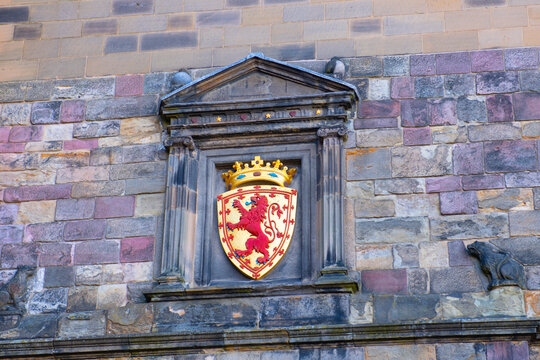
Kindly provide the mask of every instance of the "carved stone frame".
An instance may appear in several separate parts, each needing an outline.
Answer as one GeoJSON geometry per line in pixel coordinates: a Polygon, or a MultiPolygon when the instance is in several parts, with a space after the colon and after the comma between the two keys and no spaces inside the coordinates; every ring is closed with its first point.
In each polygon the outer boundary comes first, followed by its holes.
{"type": "Polygon", "coordinates": [[[168,172],[163,240],[157,252],[159,267],[156,277],[160,285],[146,295],[148,300],[154,301],[243,296],[247,293],[260,295],[274,287],[273,293],[354,292],[359,286],[348,277],[343,255],[343,188],[344,162],[343,139],[347,132],[346,123],[354,114],[357,95],[352,85],[310,71],[257,55],[251,55],[241,61],[179,89],[164,97],[161,112],[170,122],[165,143],[169,148],[168,172]],[[311,174],[304,179],[311,184],[310,192],[316,192],[317,197],[311,197],[301,205],[308,207],[302,226],[305,231],[303,245],[309,248],[303,264],[301,281],[288,284],[257,283],[212,285],[207,277],[206,266],[205,233],[211,230],[205,218],[209,212],[205,210],[216,195],[207,190],[207,179],[217,175],[213,171],[216,162],[232,162],[232,155],[248,155],[242,146],[259,153],[276,152],[276,147],[293,146],[302,152],[301,156],[288,156],[301,161],[302,165],[310,168],[311,174]],[[318,93],[265,97],[258,99],[202,102],[193,100],[198,91],[205,92],[217,89],[242,76],[249,76],[258,72],[267,74],[308,87],[316,88],[318,93]],[[251,113],[250,119],[240,118],[245,111],[251,113]],[[272,113],[271,119],[263,115],[272,113]]]}

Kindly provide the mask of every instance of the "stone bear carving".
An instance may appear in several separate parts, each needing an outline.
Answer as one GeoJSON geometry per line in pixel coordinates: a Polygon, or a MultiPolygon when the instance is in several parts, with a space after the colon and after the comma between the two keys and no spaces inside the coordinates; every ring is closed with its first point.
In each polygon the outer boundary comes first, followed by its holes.
{"type": "Polygon", "coordinates": [[[36,267],[23,265],[17,268],[17,271],[13,277],[6,283],[0,287],[0,311],[8,311],[17,310],[24,314],[26,312],[24,303],[28,294],[29,278],[35,274],[36,267]]]}
{"type": "Polygon", "coordinates": [[[473,256],[479,259],[481,270],[485,273],[489,280],[488,290],[498,287],[515,285],[525,289],[526,284],[523,266],[519,263],[507,252],[499,249],[491,244],[477,241],[467,246],[468,253],[473,256]]]}

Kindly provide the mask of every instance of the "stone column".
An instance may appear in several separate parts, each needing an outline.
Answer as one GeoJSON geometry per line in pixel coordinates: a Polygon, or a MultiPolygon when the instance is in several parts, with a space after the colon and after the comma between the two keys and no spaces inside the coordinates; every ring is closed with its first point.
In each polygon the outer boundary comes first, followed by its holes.
{"type": "Polygon", "coordinates": [[[320,214],[318,230],[322,237],[322,267],[320,282],[324,278],[347,275],[347,269],[345,268],[343,238],[343,201],[344,183],[343,179],[344,173],[345,159],[343,149],[343,138],[347,133],[346,127],[334,127],[332,128],[320,128],[317,133],[322,142],[319,153],[321,174],[319,187],[320,191],[320,214]]]}
{"type": "Polygon", "coordinates": [[[197,175],[197,154],[193,140],[189,137],[170,140],[166,145],[171,146],[169,152],[164,225],[164,232],[162,248],[159,283],[175,283],[186,287],[192,280],[193,276],[191,272],[193,268],[193,251],[195,242],[197,175]]]}

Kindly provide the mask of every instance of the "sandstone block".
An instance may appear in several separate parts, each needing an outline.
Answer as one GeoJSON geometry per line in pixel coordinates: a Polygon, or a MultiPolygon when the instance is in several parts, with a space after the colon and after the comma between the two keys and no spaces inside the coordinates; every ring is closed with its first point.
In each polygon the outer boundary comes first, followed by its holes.
{"type": "Polygon", "coordinates": [[[360,130],[356,131],[356,142],[360,148],[365,148],[386,147],[393,146],[403,143],[401,130],[397,129],[370,129],[368,130],[360,130]]]}
{"type": "Polygon", "coordinates": [[[96,310],[97,306],[97,292],[98,288],[94,286],[82,286],[80,287],[71,287],[68,292],[68,296],[67,309],[68,312],[74,312],[91,311],[96,310]]]}
{"type": "MultiPolygon", "coordinates": [[[[410,345],[388,346],[365,346],[366,359],[384,359],[385,357],[389,360],[412,359],[436,360],[436,354],[434,345],[428,345],[425,344],[421,345],[410,345]]],[[[413,305],[411,308],[423,309],[423,306],[418,307],[413,305]]],[[[433,308],[434,304],[430,307],[433,308]]]]}
{"type": "Polygon", "coordinates": [[[513,173],[505,174],[505,181],[507,187],[536,187],[540,186],[540,172],[524,172],[520,173],[513,173]]]}
{"type": "Polygon", "coordinates": [[[108,180],[109,176],[108,168],[104,167],[100,167],[86,166],[88,167],[75,168],[71,168],[59,169],[57,172],[57,177],[56,179],[57,183],[79,182],[86,181],[103,181],[108,180]]]}
{"type": "Polygon", "coordinates": [[[26,202],[20,204],[18,212],[17,221],[19,223],[27,224],[36,223],[45,223],[54,221],[54,215],[56,202],[53,200],[46,201],[42,201],[26,202]]]}
{"type": "Polygon", "coordinates": [[[151,331],[153,320],[153,308],[152,304],[129,304],[128,306],[111,309],[108,313],[107,332],[110,334],[123,334],[146,333],[151,331]]]}
{"type": "Polygon", "coordinates": [[[472,258],[468,253],[463,242],[464,241],[451,241],[447,243],[448,247],[448,251],[449,265],[452,266],[473,266],[473,262],[472,258]]]}
{"type": "Polygon", "coordinates": [[[54,82],[53,98],[58,99],[74,99],[87,100],[100,97],[110,96],[114,96],[114,91],[115,79],[112,77],[106,77],[104,78],[95,78],[71,80],[58,80],[54,82]]]}
{"type": "Polygon", "coordinates": [[[439,213],[439,200],[437,195],[433,194],[417,194],[413,195],[401,195],[395,197],[395,202],[396,216],[401,217],[430,216],[432,216],[439,213]]]}
{"type": "Polygon", "coordinates": [[[419,128],[407,128],[403,129],[403,145],[430,145],[432,141],[431,133],[431,129],[428,127],[423,127],[419,128]]]}
{"type": "Polygon", "coordinates": [[[89,241],[76,243],[74,249],[74,257],[73,262],[77,265],[96,264],[117,263],[119,260],[119,245],[118,241],[112,240],[95,240],[93,241],[89,241]]]}
{"type": "Polygon", "coordinates": [[[356,270],[364,270],[383,269],[387,269],[392,267],[392,247],[389,245],[358,245],[355,250],[356,258],[356,270]]]}
{"type": "MultiPolygon", "coordinates": [[[[52,268],[46,268],[51,269],[55,268],[60,265],[70,265],[72,262],[72,258],[71,254],[72,250],[72,245],[64,243],[45,243],[40,245],[39,266],[52,266],[52,268]]],[[[69,285],[57,285],[60,286],[71,286],[69,285]]],[[[67,269],[68,272],[72,270],[67,269]]]]}
{"type": "Polygon", "coordinates": [[[424,269],[407,269],[408,285],[408,290],[410,294],[427,294],[429,291],[428,286],[429,284],[427,271],[424,269]]]}
{"type": "Polygon", "coordinates": [[[87,199],[84,198],[80,199],[68,199],[58,200],[56,206],[56,220],[71,220],[88,219],[93,217],[94,213],[95,203],[95,199],[87,199]]]}
{"type": "Polygon", "coordinates": [[[421,193],[425,192],[425,182],[423,179],[409,178],[405,178],[401,179],[395,179],[375,180],[375,195],[403,194],[421,193]]]}
{"type": "Polygon", "coordinates": [[[405,99],[414,97],[414,82],[411,77],[397,77],[391,79],[391,99],[405,99]]]}
{"type": "Polygon", "coordinates": [[[21,243],[23,239],[23,230],[24,226],[22,225],[0,225],[0,235],[2,239],[3,244],[14,243],[21,243]]]}
{"type": "Polygon", "coordinates": [[[3,125],[30,125],[30,117],[32,105],[27,103],[22,104],[14,103],[8,104],[2,104],[0,115],[0,123],[3,125]]]}
{"type": "Polygon", "coordinates": [[[85,182],[77,183],[73,184],[72,196],[75,198],[89,197],[102,196],[112,196],[123,195],[125,187],[125,181],[99,181],[97,182],[85,182]]]}
{"type": "Polygon", "coordinates": [[[472,267],[453,267],[451,268],[434,268],[430,269],[430,288],[432,293],[439,293],[448,294],[456,292],[462,293],[467,292],[474,292],[483,291],[484,287],[476,269],[472,267]]]}
{"type": "Polygon", "coordinates": [[[101,284],[103,271],[102,270],[102,265],[85,265],[81,266],[75,266],[75,285],[97,285],[101,284]]]}
{"type": "Polygon", "coordinates": [[[422,99],[417,99],[413,100],[405,100],[401,101],[401,122],[403,127],[427,126],[429,124],[431,116],[430,110],[431,110],[427,101],[422,99]]]}
{"type": "MultiPolygon", "coordinates": [[[[73,267],[69,266],[51,266],[46,268],[45,269],[44,282],[44,286],[48,288],[55,287],[69,287],[74,285],[74,271],[73,267]]],[[[51,245],[61,245],[59,244],[48,244],[51,245]]]]}
{"type": "Polygon", "coordinates": [[[452,169],[451,152],[449,146],[443,145],[434,145],[430,146],[412,147],[392,148],[392,177],[414,177],[425,176],[446,175],[451,173],[452,169]]]}
{"type": "Polygon", "coordinates": [[[28,304],[28,313],[33,314],[52,313],[63,312],[67,307],[67,298],[68,288],[53,288],[44,290],[33,295],[28,304]]]}
{"type": "Polygon", "coordinates": [[[442,313],[443,318],[447,319],[468,318],[496,317],[507,316],[525,316],[523,292],[518,288],[514,287],[501,287],[488,292],[465,294],[460,297],[450,295],[441,297],[442,313]]]}
{"type": "Polygon", "coordinates": [[[470,239],[508,236],[508,218],[506,214],[498,213],[491,213],[489,214],[467,215],[459,215],[449,216],[439,219],[430,219],[431,231],[431,238],[434,240],[447,240],[470,239]]]}
{"type": "Polygon", "coordinates": [[[349,65],[350,67],[350,72],[352,77],[369,77],[378,76],[382,75],[382,63],[380,58],[372,56],[367,57],[358,57],[351,60],[349,65]]]}
{"type": "Polygon", "coordinates": [[[478,191],[478,205],[481,210],[494,212],[499,211],[504,211],[533,210],[533,205],[532,192],[528,189],[514,189],[490,190],[478,191]]]}
{"type": "Polygon", "coordinates": [[[43,135],[43,131],[42,126],[14,126],[16,127],[11,127],[11,131],[9,133],[9,142],[21,142],[40,141],[43,135]]]}
{"type": "Polygon", "coordinates": [[[481,143],[476,144],[468,143],[458,144],[453,145],[453,158],[454,174],[459,175],[478,174],[484,172],[483,165],[483,147],[481,143]]]}
{"type": "Polygon", "coordinates": [[[419,250],[417,245],[413,244],[397,244],[392,247],[393,257],[393,267],[396,269],[400,268],[404,268],[419,267],[419,250]]]}
{"type": "Polygon", "coordinates": [[[424,217],[405,217],[401,218],[363,219],[356,220],[356,243],[368,242],[371,243],[375,242],[390,243],[415,242],[425,240],[427,241],[429,237],[428,232],[428,219],[424,217]]]}
{"type": "Polygon", "coordinates": [[[494,245],[503,250],[510,252],[514,258],[524,265],[535,265],[540,263],[540,248],[538,245],[539,239],[535,236],[528,237],[515,237],[498,239],[494,239],[490,241],[494,245]]]}
{"type": "Polygon", "coordinates": [[[158,111],[157,104],[157,98],[153,95],[143,95],[145,96],[131,97],[123,97],[110,99],[90,100],[87,102],[86,115],[87,120],[107,120],[117,118],[125,118],[139,116],[143,116],[156,115],[158,111]]]}
{"type": "Polygon", "coordinates": [[[75,124],[73,131],[73,137],[78,138],[98,138],[114,136],[118,136],[120,133],[120,120],[107,120],[109,121],[91,122],[86,122],[79,124],[75,124]]]}
{"type": "Polygon", "coordinates": [[[0,225],[6,225],[13,224],[15,221],[17,217],[18,205],[16,204],[3,204],[1,205],[0,206],[0,225]]]}
{"type": "MultiPolygon", "coordinates": [[[[15,268],[20,265],[24,265],[37,266],[38,262],[38,248],[37,244],[7,244],[2,246],[2,250],[0,260],[2,268],[6,269],[11,268],[15,268]]],[[[20,228],[21,237],[22,235],[22,228],[20,228]]]]}
{"type": "Polygon", "coordinates": [[[75,338],[80,337],[103,336],[105,335],[106,325],[106,321],[105,312],[99,311],[93,311],[91,312],[84,312],[67,315],[60,319],[58,323],[59,328],[58,331],[58,336],[61,338],[75,338]]]}
{"type": "Polygon", "coordinates": [[[164,194],[159,193],[157,194],[146,194],[137,196],[135,202],[135,211],[134,215],[137,217],[150,216],[157,216],[163,214],[165,205],[165,201],[164,194]]]}
{"type": "Polygon", "coordinates": [[[471,70],[471,63],[470,56],[468,52],[459,52],[457,53],[451,53],[437,54],[435,58],[436,62],[436,66],[437,74],[446,74],[469,73],[471,70]]]}
{"type": "Polygon", "coordinates": [[[353,150],[347,151],[347,180],[359,180],[388,178],[392,177],[390,166],[390,149],[368,149],[366,150],[353,150]]]}
{"type": "Polygon", "coordinates": [[[127,75],[125,76],[117,76],[115,84],[115,96],[137,96],[143,94],[143,89],[144,77],[141,75],[127,75]]]}
{"type": "Polygon", "coordinates": [[[447,244],[444,242],[421,242],[419,245],[419,259],[420,267],[425,269],[431,268],[448,267],[449,264],[447,244]]]}
{"type": "Polygon", "coordinates": [[[395,212],[394,206],[394,202],[390,199],[382,199],[378,200],[370,199],[359,199],[355,201],[355,214],[356,218],[388,217],[394,216],[395,212]]]}

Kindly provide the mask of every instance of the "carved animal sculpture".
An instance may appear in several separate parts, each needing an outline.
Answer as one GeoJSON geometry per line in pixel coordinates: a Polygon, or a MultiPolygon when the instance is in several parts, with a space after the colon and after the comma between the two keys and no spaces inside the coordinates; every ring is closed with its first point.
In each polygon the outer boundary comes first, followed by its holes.
{"type": "Polygon", "coordinates": [[[236,254],[241,257],[245,257],[251,255],[253,251],[255,251],[264,255],[256,259],[259,264],[263,264],[267,262],[269,258],[269,253],[267,249],[269,248],[270,240],[261,227],[267,213],[268,205],[268,199],[264,196],[257,196],[250,197],[250,201],[255,205],[247,211],[238,199],[234,200],[233,205],[241,214],[239,222],[235,223],[235,224],[228,222],[227,226],[230,230],[239,229],[247,230],[252,236],[245,242],[246,250],[236,250],[236,254]]]}
{"type": "Polygon", "coordinates": [[[30,277],[34,275],[37,267],[22,265],[17,268],[17,272],[15,274],[9,281],[0,287],[0,311],[14,310],[18,310],[24,313],[25,311],[24,302],[26,299],[29,284],[28,281],[30,277]]]}
{"type": "Polygon", "coordinates": [[[524,289],[525,289],[525,278],[523,266],[514,259],[511,256],[508,252],[501,250],[490,244],[477,241],[467,246],[468,253],[473,256],[479,259],[481,269],[486,275],[490,282],[488,288],[490,290],[496,287],[516,285],[524,289]]]}

